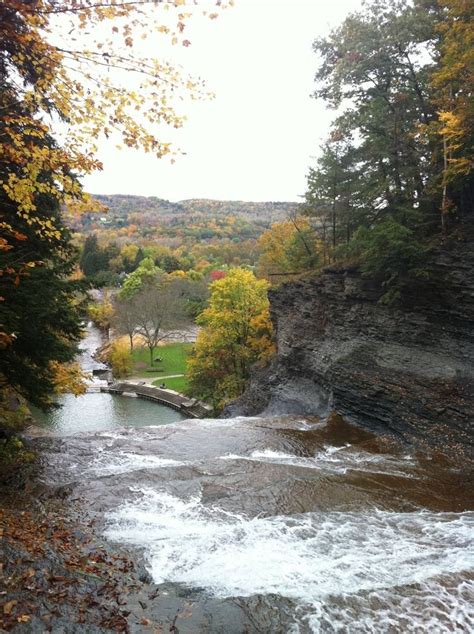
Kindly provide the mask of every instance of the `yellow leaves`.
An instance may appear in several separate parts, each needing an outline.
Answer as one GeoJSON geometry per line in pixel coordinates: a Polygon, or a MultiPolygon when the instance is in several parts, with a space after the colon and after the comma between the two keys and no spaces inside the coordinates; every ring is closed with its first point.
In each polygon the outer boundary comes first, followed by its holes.
{"type": "Polygon", "coordinates": [[[259,260],[258,269],[259,276],[265,277],[273,283],[279,283],[290,279],[284,274],[298,272],[305,269],[306,246],[316,253],[321,247],[312,231],[308,219],[303,217],[297,217],[293,219],[274,223],[271,228],[262,234],[258,241],[258,245],[261,253],[259,260]]]}
{"type": "Polygon", "coordinates": [[[100,328],[106,330],[110,327],[110,323],[112,318],[114,314],[114,309],[109,297],[107,293],[106,293],[102,302],[98,304],[92,304],[88,307],[88,311],[90,319],[100,328]]]}
{"type": "Polygon", "coordinates": [[[268,314],[267,281],[257,280],[251,271],[243,269],[231,269],[226,277],[211,284],[211,295],[208,308],[199,316],[199,323],[203,327],[198,337],[193,355],[188,364],[190,383],[205,396],[222,400],[236,396],[243,390],[251,365],[260,359],[267,358],[272,351],[271,336],[272,329],[268,314]]]}
{"type": "Polygon", "coordinates": [[[186,279],[187,277],[187,275],[185,271],[181,270],[176,270],[169,273],[169,278],[176,279],[186,279]]]}
{"type": "Polygon", "coordinates": [[[188,376],[192,388],[196,394],[212,401],[216,407],[220,407],[225,400],[237,396],[243,391],[252,364],[266,360],[273,353],[272,334],[272,326],[269,318],[267,292],[268,285],[265,280],[257,280],[251,271],[243,269],[231,269],[226,277],[216,281],[211,286],[211,296],[208,307],[199,318],[199,322],[203,327],[198,336],[194,351],[188,363],[188,376]]]}
{"type": "Polygon", "coordinates": [[[124,342],[117,340],[110,347],[108,355],[108,360],[112,368],[114,377],[119,378],[126,377],[130,372],[132,365],[132,359],[128,348],[124,342]]]}
{"type": "Polygon", "coordinates": [[[55,394],[71,393],[77,396],[84,394],[86,391],[85,379],[88,378],[78,363],[64,364],[57,361],[52,361],[48,364],[52,373],[55,389],[55,394]]]}
{"type": "Polygon", "coordinates": [[[3,613],[7,615],[10,615],[14,607],[18,602],[17,600],[12,600],[4,604],[3,609],[3,613]]]}
{"type": "Polygon", "coordinates": [[[17,622],[20,623],[25,623],[30,621],[31,620],[31,616],[26,614],[24,614],[17,617],[17,622]]]}
{"type": "Polygon", "coordinates": [[[438,113],[441,124],[440,133],[450,139],[454,139],[462,137],[464,133],[462,126],[462,122],[460,116],[453,112],[447,111],[442,111],[438,113]]]}
{"type": "Polygon", "coordinates": [[[474,113],[472,107],[472,94],[468,87],[474,84],[474,34],[472,2],[464,0],[439,0],[444,13],[444,19],[437,24],[440,35],[440,59],[431,77],[432,86],[435,90],[439,119],[428,126],[428,135],[433,135],[440,145],[446,162],[442,182],[444,187],[458,178],[462,178],[470,173],[474,168],[471,145],[474,125],[474,113]]]}
{"type": "MultiPolygon", "coordinates": [[[[81,176],[102,168],[101,162],[95,158],[99,136],[118,136],[121,145],[154,153],[158,157],[176,153],[170,144],[161,138],[163,125],[180,128],[186,119],[175,111],[175,105],[185,91],[195,99],[209,96],[202,82],[190,79],[178,69],[162,61],[141,56],[138,41],[158,32],[174,44],[191,45],[182,35],[193,12],[184,12],[185,0],[177,0],[164,4],[150,1],[146,10],[137,3],[120,2],[98,3],[91,0],[64,0],[59,11],[50,11],[52,4],[43,1],[36,3],[33,12],[31,3],[15,2],[15,13],[0,24],[0,48],[8,47],[8,60],[5,89],[0,96],[0,125],[4,131],[0,140],[0,154],[12,166],[0,185],[27,223],[48,240],[57,240],[60,236],[54,227],[37,219],[35,205],[38,194],[49,194],[75,213],[94,210],[94,205],[73,174],[81,176]],[[68,134],[60,148],[50,142],[55,117],[67,122],[68,134]],[[70,33],[82,31],[80,38],[64,38],[58,45],[53,38],[58,29],[70,33]],[[165,17],[161,12],[171,8],[175,13],[165,17]],[[103,22],[109,22],[110,28],[95,28],[103,22]],[[100,39],[96,41],[94,33],[100,33],[100,39]],[[84,42],[82,49],[76,42],[84,42]],[[45,180],[44,173],[52,177],[45,180]]],[[[9,241],[4,239],[0,243],[1,250],[9,250],[9,241]]]]}

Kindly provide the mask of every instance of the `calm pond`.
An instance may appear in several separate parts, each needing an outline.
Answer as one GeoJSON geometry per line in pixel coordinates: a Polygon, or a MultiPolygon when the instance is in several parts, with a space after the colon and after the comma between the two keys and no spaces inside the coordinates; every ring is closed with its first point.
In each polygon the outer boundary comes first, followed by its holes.
{"type": "Polygon", "coordinates": [[[174,422],[185,419],[180,413],[162,405],[138,398],[119,396],[103,393],[92,393],[77,397],[66,395],[60,399],[62,407],[46,414],[35,409],[32,413],[39,424],[57,433],[66,435],[78,433],[111,430],[127,426],[136,427],[160,425],[174,422]]]}
{"type": "MultiPolygon", "coordinates": [[[[57,434],[66,435],[81,433],[100,432],[125,427],[136,427],[160,425],[176,422],[185,419],[182,414],[168,407],[142,399],[97,392],[76,397],[72,395],[66,395],[58,399],[60,408],[44,413],[35,408],[31,408],[34,417],[40,426],[45,427],[57,434]]],[[[89,322],[86,335],[80,346],[81,353],[78,357],[78,361],[86,372],[106,369],[105,365],[95,360],[93,356],[94,352],[103,342],[99,330],[89,322]]],[[[105,382],[98,380],[94,381],[99,385],[105,382]]]]}

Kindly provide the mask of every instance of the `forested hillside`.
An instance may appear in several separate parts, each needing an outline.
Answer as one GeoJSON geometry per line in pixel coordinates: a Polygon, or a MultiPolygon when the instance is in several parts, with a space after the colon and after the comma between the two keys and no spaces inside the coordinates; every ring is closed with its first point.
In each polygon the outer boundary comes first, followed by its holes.
{"type": "Polygon", "coordinates": [[[75,218],[71,224],[78,231],[99,230],[109,228],[119,229],[139,224],[145,226],[138,232],[146,237],[153,234],[157,227],[164,230],[171,238],[179,234],[180,230],[188,229],[185,235],[206,239],[215,235],[224,236],[232,234],[235,238],[259,235],[262,231],[278,221],[297,211],[301,204],[290,202],[263,202],[223,201],[204,199],[195,199],[173,202],[155,197],[124,195],[97,195],[93,197],[108,208],[106,215],[98,213],[85,213],[75,218]]]}
{"type": "MultiPolygon", "coordinates": [[[[139,248],[158,260],[166,258],[165,268],[169,270],[193,268],[200,263],[201,267],[232,265],[256,265],[260,252],[258,241],[261,235],[275,223],[289,217],[295,217],[302,207],[302,203],[286,202],[263,202],[221,201],[202,199],[187,200],[174,203],[160,198],[122,195],[97,195],[96,200],[107,207],[108,211],[87,213],[75,217],[69,222],[77,244],[82,247],[87,237],[93,234],[104,254],[96,268],[84,272],[90,276],[102,271],[115,273],[128,272],[134,267],[124,265],[123,259],[134,260],[139,248]],[[122,259],[116,259],[122,252],[122,259]]],[[[112,278],[105,276],[105,282],[112,278]]]]}

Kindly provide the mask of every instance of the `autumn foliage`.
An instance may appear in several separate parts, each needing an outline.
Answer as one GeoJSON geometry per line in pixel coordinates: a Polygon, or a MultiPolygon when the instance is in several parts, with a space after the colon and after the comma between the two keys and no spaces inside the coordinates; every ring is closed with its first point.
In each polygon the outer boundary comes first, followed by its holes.
{"type": "Polygon", "coordinates": [[[170,44],[189,46],[185,26],[192,13],[183,0],[164,2],[149,0],[125,2],[110,0],[98,3],[91,0],[0,0],[0,299],[2,303],[0,319],[0,344],[4,353],[0,370],[0,390],[16,391],[38,405],[46,407],[56,389],[57,363],[67,363],[74,356],[80,335],[77,285],[68,282],[74,272],[76,254],[63,214],[97,210],[103,207],[84,192],[80,177],[102,167],[96,156],[98,139],[113,137],[117,144],[150,152],[159,158],[175,152],[164,137],[163,128],[181,126],[184,118],[174,108],[185,93],[195,98],[207,94],[202,81],[193,79],[161,58],[154,59],[144,54],[139,43],[151,35],[170,44]]]}
{"type": "Polygon", "coordinates": [[[399,300],[407,289],[421,288],[426,282],[430,266],[430,249],[452,237],[458,237],[466,222],[473,219],[474,173],[474,3],[468,0],[372,0],[347,18],[327,36],[314,41],[314,50],[319,56],[315,95],[338,113],[316,164],[308,175],[307,210],[322,240],[324,260],[358,266],[385,287],[384,301],[399,300]]]}
{"type": "Polygon", "coordinates": [[[251,366],[258,362],[264,363],[273,352],[272,327],[269,315],[269,304],[267,296],[268,283],[264,280],[257,280],[252,272],[244,269],[231,269],[226,277],[211,283],[211,295],[208,306],[198,318],[198,322],[202,327],[193,352],[188,362],[188,377],[190,384],[190,392],[213,404],[216,410],[221,408],[227,400],[234,398],[243,392],[249,378],[251,366]]]}

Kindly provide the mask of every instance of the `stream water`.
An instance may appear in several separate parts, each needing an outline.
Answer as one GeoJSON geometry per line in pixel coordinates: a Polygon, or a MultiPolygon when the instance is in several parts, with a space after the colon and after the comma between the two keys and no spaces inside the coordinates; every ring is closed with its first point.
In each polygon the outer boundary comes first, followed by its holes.
{"type": "MultiPolygon", "coordinates": [[[[109,430],[84,428],[84,432],[71,434],[63,427],[59,436],[37,439],[47,463],[43,478],[54,484],[73,484],[70,500],[92,514],[108,541],[142,553],[153,579],[162,588],[162,595],[173,592],[207,606],[208,617],[205,628],[190,620],[187,632],[430,632],[471,632],[474,627],[474,503],[465,465],[450,464],[438,456],[420,455],[353,427],[335,416],[330,421],[285,417],[214,420],[188,420],[138,427],[122,425],[109,430]],[[220,626],[212,617],[219,614],[220,626]]],[[[91,408],[82,410],[84,420],[94,416],[91,394],[91,408]]],[[[139,405],[137,398],[127,402],[139,405]]]]}
{"type": "MultiPolygon", "coordinates": [[[[46,414],[35,408],[31,408],[34,418],[44,427],[55,433],[66,435],[80,433],[110,430],[130,426],[136,427],[165,424],[181,420],[185,417],[174,410],[159,404],[137,398],[118,396],[106,393],[94,392],[78,397],[71,395],[64,395],[59,400],[61,407],[46,414]]],[[[103,342],[100,331],[89,322],[86,336],[81,343],[81,352],[77,359],[85,371],[90,372],[106,370],[106,366],[94,358],[93,353],[103,342]]],[[[90,380],[91,385],[99,385],[106,382],[94,376],[90,380]]]]}

